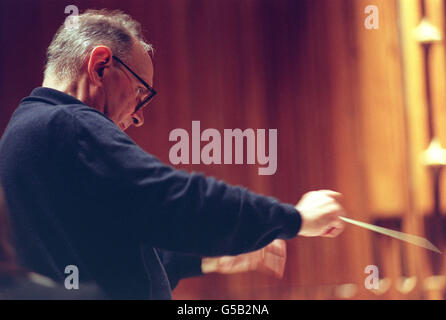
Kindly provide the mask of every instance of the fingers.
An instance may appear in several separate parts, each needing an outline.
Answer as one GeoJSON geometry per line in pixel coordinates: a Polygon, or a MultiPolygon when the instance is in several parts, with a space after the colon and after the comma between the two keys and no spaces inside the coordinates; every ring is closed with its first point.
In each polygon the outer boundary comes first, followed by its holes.
{"type": "Polygon", "coordinates": [[[269,246],[264,247],[265,252],[269,253],[282,257],[286,257],[286,244],[285,240],[279,239],[277,239],[268,245],[269,246]]]}
{"type": "Polygon", "coordinates": [[[344,229],[340,229],[332,228],[325,234],[321,236],[323,237],[334,238],[341,234],[343,230],[344,229]]]}
{"type": "Polygon", "coordinates": [[[328,204],[324,207],[322,208],[325,209],[327,212],[327,216],[325,217],[332,219],[336,218],[341,215],[344,215],[345,213],[344,209],[339,203],[335,202],[328,204]]]}
{"type": "Polygon", "coordinates": [[[337,220],[333,222],[327,231],[320,236],[325,237],[334,238],[336,237],[342,233],[345,227],[345,223],[342,220],[338,219],[337,220]]]}
{"type": "Polygon", "coordinates": [[[343,195],[340,193],[332,190],[324,189],[323,190],[319,190],[319,192],[323,192],[324,193],[328,196],[334,198],[335,200],[339,200],[343,198],[343,195]]]}
{"type": "Polygon", "coordinates": [[[329,217],[331,218],[335,218],[336,220],[337,221],[333,223],[339,225],[338,228],[340,228],[343,224],[342,220],[337,219],[340,216],[346,216],[346,213],[344,209],[339,201],[343,198],[342,194],[338,192],[330,190],[319,190],[318,192],[322,193],[332,199],[328,201],[326,205],[326,210],[330,212],[329,217]]]}
{"type": "Polygon", "coordinates": [[[304,197],[308,201],[312,201],[317,202],[319,206],[324,206],[335,205],[341,208],[340,201],[343,197],[344,196],[340,193],[335,191],[329,190],[319,190],[317,191],[312,191],[305,194],[304,197]]]}
{"type": "Polygon", "coordinates": [[[256,251],[235,256],[226,256],[214,258],[205,258],[202,262],[202,267],[203,273],[217,272],[223,274],[231,274],[252,271],[259,271],[280,278],[282,277],[284,272],[286,259],[286,241],[279,239],[277,239],[262,249],[256,251]]]}
{"type": "Polygon", "coordinates": [[[285,240],[277,239],[271,243],[263,249],[264,253],[261,260],[258,265],[258,270],[265,273],[272,275],[278,278],[282,278],[284,273],[286,261],[286,244],[285,240]]]}
{"type": "Polygon", "coordinates": [[[286,256],[278,255],[271,252],[269,252],[265,250],[265,253],[258,265],[257,268],[258,271],[275,276],[277,278],[282,278],[284,273],[286,261],[286,256]]]}

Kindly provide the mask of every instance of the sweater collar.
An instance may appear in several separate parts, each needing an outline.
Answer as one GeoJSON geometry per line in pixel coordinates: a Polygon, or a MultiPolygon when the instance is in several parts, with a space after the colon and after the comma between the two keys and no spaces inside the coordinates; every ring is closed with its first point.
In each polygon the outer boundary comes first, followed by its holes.
{"type": "Polygon", "coordinates": [[[31,93],[28,97],[24,98],[21,102],[34,101],[40,101],[49,103],[54,105],[69,104],[77,104],[86,105],[86,104],[72,96],[63,92],[51,88],[43,87],[36,87],[31,93]]]}

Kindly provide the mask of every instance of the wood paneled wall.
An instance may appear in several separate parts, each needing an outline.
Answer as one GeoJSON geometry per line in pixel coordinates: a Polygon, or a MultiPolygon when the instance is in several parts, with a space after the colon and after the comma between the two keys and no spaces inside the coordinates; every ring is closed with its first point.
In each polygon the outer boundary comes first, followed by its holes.
{"type": "MultiPolygon", "coordinates": [[[[200,120],[202,129],[215,128],[222,132],[226,128],[278,129],[278,162],[276,175],[259,177],[256,165],[183,165],[177,167],[190,171],[199,171],[294,204],[306,191],[329,188],[343,192],[345,206],[350,217],[422,235],[425,231],[418,213],[427,214],[432,203],[429,178],[415,159],[421,150],[427,147],[425,118],[422,104],[417,104],[416,99],[422,99],[422,62],[416,45],[408,42],[410,30],[419,23],[420,11],[417,0],[216,0],[76,1],[81,12],[88,8],[114,8],[124,10],[144,25],[146,38],[156,47],[154,87],[160,92],[145,114],[145,126],[128,131],[137,143],[167,163],[171,144],[168,138],[170,131],[182,127],[191,132],[192,120],[200,120]],[[365,7],[370,4],[378,6],[380,17],[379,30],[368,30],[364,27],[365,7]],[[400,2],[412,2],[403,6],[400,2]]],[[[422,279],[432,274],[430,258],[423,250],[381,237],[353,226],[347,226],[346,231],[336,239],[296,239],[288,242],[288,262],[284,278],[277,280],[257,273],[229,276],[212,275],[182,281],[174,293],[174,298],[209,299],[319,299],[430,298],[423,293],[422,279]],[[390,289],[379,295],[364,288],[366,265],[378,265],[381,277],[391,279],[390,289]],[[401,276],[418,277],[415,289],[404,295],[395,287],[401,276]]],[[[0,39],[5,49],[0,51],[0,125],[3,130],[19,100],[40,84],[45,50],[58,26],[63,22],[65,3],[60,1],[22,1],[2,0],[0,4],[0,39]]],[[[436,121],[441,137],[445,139],[443,102],[444,98],[444,54],[441,50],[435,58],[442,73],[436,74],[435,100],[438,110],[436,121]]],[[[444,25],[443,1],[431,0],[429,7],[437,22],[444,25]]]]}

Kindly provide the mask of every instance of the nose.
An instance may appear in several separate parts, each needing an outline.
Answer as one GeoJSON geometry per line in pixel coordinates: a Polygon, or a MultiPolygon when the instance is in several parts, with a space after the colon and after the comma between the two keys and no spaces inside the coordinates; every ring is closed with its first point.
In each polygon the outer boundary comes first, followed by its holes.
{"type": "Polygon", "coordinates": [[[133,123],[136,127],[139,127],[143,125],[144,123],[144,121],[143,110],[139,110],[139,111],[135,113],[132,115],[133,123]]]}

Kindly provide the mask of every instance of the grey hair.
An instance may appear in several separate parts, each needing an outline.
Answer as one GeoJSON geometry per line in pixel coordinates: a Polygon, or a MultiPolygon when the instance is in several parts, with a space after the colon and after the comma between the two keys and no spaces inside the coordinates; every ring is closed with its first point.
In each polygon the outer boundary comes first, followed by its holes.
{"type": "Polygon", "coordinates": [[[103,9],[101,10],[88,10],[75,18],[74,22],[74,27],[70,27],[66,22],[58,29],[47,51],[47,58],[44,73],[44,77],[56,76],[59,81],[68,81],[76,79],[81,68],[94,48],[99,45],[104,45],[109,47],[113,53],[123,60],[130,54],[135,37],[152,56],[154,52],[152,45],[147,43],[143,37],[140,23],[132,19],[129,15],[117,10],[113,11],[103,9]]]}

